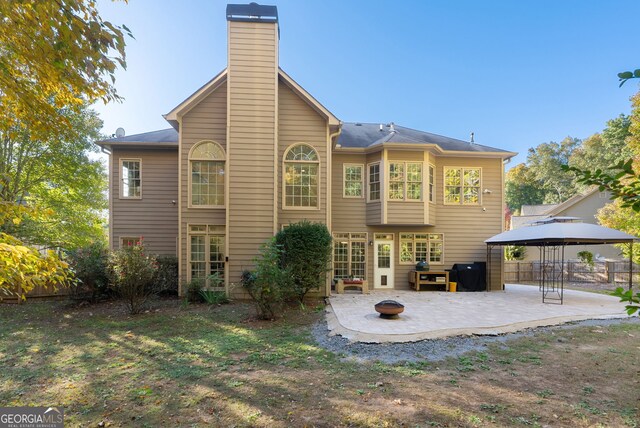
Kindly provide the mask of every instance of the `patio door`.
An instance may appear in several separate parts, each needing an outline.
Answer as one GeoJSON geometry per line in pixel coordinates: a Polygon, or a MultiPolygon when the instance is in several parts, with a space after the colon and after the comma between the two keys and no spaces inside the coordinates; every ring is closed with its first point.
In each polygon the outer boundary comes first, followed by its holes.
{"type": "Polygon", "coordinates": [[[376,239],[374,242],[374,288],[383,289],[394,289],[394,241],[388,239],[382,240],[376,239]]]}

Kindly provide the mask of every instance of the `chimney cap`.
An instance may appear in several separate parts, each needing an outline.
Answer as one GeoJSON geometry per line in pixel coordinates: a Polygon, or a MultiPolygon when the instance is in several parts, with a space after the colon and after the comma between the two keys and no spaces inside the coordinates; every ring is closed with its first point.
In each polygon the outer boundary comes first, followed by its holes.
{"type": "Polygon", "coordinates": [[[258,22],[278,23],[278,14],[276,6],[264,5],[260,5],[257,3],[253,2],[249,4],[228,4],[226,10],[227,21],[258,22]]]}

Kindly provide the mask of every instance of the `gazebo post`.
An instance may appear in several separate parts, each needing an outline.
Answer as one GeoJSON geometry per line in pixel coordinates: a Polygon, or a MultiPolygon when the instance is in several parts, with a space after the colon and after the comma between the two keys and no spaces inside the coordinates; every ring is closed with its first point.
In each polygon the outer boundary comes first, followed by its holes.
{"type": "Polygon", "coordinates": [[[487,263],[486,276],[485,280],[486,284],[486,292],[489,292],[490,285],[491,271],[491,244],[487,244],[487,252],[486,257],[487,263]]]}

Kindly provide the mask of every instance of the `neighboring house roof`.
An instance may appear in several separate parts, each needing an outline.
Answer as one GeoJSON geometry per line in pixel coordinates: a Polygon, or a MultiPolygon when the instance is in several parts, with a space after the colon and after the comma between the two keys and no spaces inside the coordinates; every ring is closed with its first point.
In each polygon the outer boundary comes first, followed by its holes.
{"type": "Polygon", "coordinates": [[[344,149],[366,149],[388,143],[393,144],[418,145],[431,145],[443,152],[461,152],[483,154],[499,154],[507,158],[513,157],[516,153],[500,149],[417,130],[393,124],[382,125],[382,129],[380,123],[343,123],[342,131],[337,141],[337,147],[344,149]]]}
{"type": "Polygon", "coordinates": [[[541,204],[537,205],[521,205],[521,210],[520,216],[538,216],[548,214],[549,211],[557,207],[560,204],[541,204]]]}
{"type": "Polygon", "coordinates": [[[548,211],[547,215],[555,215],[559,214],[574,205],[596,193],[599,193],[599,187],[593,187],[593,188],[582,194],[575,195],[548,211]]]}
{"type": "Polygon", "coordinates": [[[156,147],[177,146],[178,142],[178,132],[173,128],[170,128],[161,130],[129,135],[121,137],[108,139],[97,142],[97,144],[103,147],[109,147],[113,145],[122,146],[152,146],[156,147]]]}

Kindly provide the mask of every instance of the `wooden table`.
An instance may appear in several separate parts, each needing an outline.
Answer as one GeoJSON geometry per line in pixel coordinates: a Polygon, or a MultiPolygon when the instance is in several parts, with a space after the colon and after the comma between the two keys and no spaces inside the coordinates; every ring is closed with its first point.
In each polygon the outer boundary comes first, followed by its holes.
{"type": "Polygon", "coordinates": [[[449,291],[449,273],[446,271],[435,271],[431,270],[427,271],[419,271],[411,270],[408,275],[410,284],[413,289],[417,291],[421,291],[421,285],[436,285],[445,287],[445,291],[449,291]]]}

